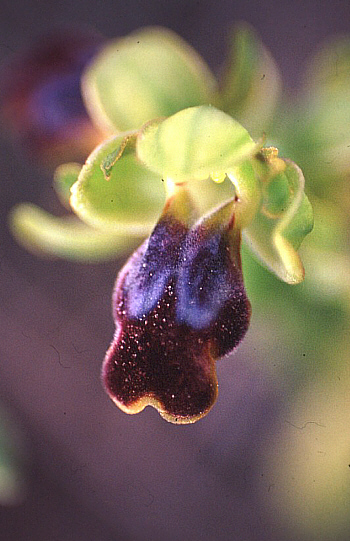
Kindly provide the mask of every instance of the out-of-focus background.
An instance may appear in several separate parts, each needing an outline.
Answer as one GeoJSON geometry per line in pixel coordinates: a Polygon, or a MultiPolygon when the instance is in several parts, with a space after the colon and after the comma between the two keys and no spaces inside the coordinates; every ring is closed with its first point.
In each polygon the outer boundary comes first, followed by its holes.
{"type": "MultiPolygon", "coordinates": [[[[348,541],[350,534],[350,413],[347,323],[344,306],[321,295],[310,302],[310,286],[276,286],[276,298],[267,277],[254,305],[254,295],[260,284],[250,283],[253,314],[251,329],[235,356],[218,362],[219,400],[207,417],[194,425],[176,426],[166,423],[151,407],[135,417],[123,414],[108,399],[100,383],[100,366],[114,330],[110,309],[112,284],[122,261],[91,265],[37,258],[18,246],[10,235],[6,221],[9,210],[19,201],[32,201],[53,212],[61,212],[52,190],[52,172],[39,164],[3,131],[0,135],[0,203],[1,207],[0,250],[0,399],[4,448],[4,462],[17,473],[8,479],[8,492],[0,509],[0,539],[5,541],[184,541],[264,541],[311,540],[348,541]]],[[[307,59],[330,35],[350,32],[350,4],[345,1],[273,2],[199,1],[83,0],[48,2],[30,0],[0,2],[0,69],[4,69],[12,54],[32,44],[40,35],[63,25],[89,25],[107,38],[122,36],[144,25],[163,25],[177,32],[198,50],[217,74],[224,59],[228,33],[235,22],[243,20],[253,25],[279,65],[286,90],[293,94],[301,86],[307,59]]]]}

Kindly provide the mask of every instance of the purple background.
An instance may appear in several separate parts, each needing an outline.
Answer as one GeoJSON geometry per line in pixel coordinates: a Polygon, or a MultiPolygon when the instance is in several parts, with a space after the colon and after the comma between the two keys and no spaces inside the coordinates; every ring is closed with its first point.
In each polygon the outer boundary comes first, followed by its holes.
{"type": "MultiPolygon", "coordinates": [[[[16,246],[6,227],[6,215],[15,202],[28,200],[54,211],[58,210],[52,194],[51,176],[28,158],[2,132],[0,150],[1,194],[0,295],[0,399],[23,433],[26,464],[27,497],[23,504],[12,508],[0,508],[0,539],[22,541],[186,541],[264,541],[283,541],[290,538],[266,512],[261,497],[261,485],[266,482],[266,498],[270,489],[260,466],[264,443],[268,437],[281,403],[280,393],[257,367],[256,358],[264,360],[263,352],[254,352],[254,363],[250,362],[249,336],[234,359],[222,360],[218,366],[220,393],[218,403],[208,417],[195,425],[178,427],[166,424],[151,407],[138,416],[126,416],[109,401],[100,384],[100,366],[114,329],[110,311],[110,295],[118,264],[84,265],[38,259],[16,246]]],[[[249,21],[258,31],[278,62],[287,88],[297,88],[307,55],[330,34],[350,31],[350,4],[346,1],[290,2],[159,0],[43,2],[32,0],[6,1],[0,7],[0,62],[4,63],[11,52],[19,50],[41,34],[61,24],[90,24],[108,37],[123,35],[141,26],[153,24],[168,26],[188,40],[216,71],[224,56],[227,32],[236,20],[249,21]]]]}

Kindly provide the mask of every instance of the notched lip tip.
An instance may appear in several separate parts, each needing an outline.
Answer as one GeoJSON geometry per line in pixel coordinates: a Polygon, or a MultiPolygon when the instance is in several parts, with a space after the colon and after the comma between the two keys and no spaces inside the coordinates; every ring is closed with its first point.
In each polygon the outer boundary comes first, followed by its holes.
{"type": "Polygon", "coordinates": [[[163,419],[172,424],[179,425],[184,425],[193,424],[200,420],[204,418],[210,410],[212,408],[209,408],[209,409],[203,412],[198,415],[191,417],[181,416],[177,416],[171,415],[166,412],[161,412],[163,411],[158,410],[159,413],[163,419]]]}
{"type": "Polygon", "coordinates": [[[216,395],[214,402],[205,410],[192,416],[178,415],[168,412],[160,402],[155,397],[149,396],[144,396],[133,403],[129,406],[127,406],[112,395],[107,388],[108,395],[114,403],[122,411],[130,415],[135,415],[143,411],[147,407],[149,406],[154,408],[164,420],[172,424],[181,425],[193,424],[206,416],[213,406],[217,397],[216,395]]]}

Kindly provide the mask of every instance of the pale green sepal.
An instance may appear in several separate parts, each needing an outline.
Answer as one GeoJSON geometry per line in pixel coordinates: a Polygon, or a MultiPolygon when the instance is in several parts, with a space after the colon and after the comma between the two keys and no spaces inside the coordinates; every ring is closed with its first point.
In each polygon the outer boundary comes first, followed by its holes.
{"type": "Polygon", "coordinates": [[[153,173],[136,160],[134,148],[134,135],[129,133],[112,137],[97,147],[87,160],[81,171],[77,182],[72,186],[70,203],[75,213],[85,222],[104,231],[108,230],[121,235],[147,236],[157,221],[165,202],[165,195],[164,184],[160,176],[153,173]]]}
{"type": "Polygon", "coordinates": [[[261,42],[253,29],[245,23],[237,25],[230,43],[228,58],[224,70],[217,103],[220,104],[220,108],[238,120],[249,132],[254,137],[261,137],[262,133],[268,126],[281,94],[281,77],[277,66],[271,55],[261,42]]]}
{"type": "Polygon", "coordinates": [[[17,241],[27,249],[37,254],[84,262],[96,262],[115,258],[120,254],[130,250],[136,246],[141,240],[132,236],[122,235],[120,236],[92,228],[82,222],[73,216],[61,217],[55,217],[34,205],[30,204],[20,204],[11,211],[10,218],[10,227],[17,241]]]}
{"type": "Polygon", "coordinates": [[[205,179],[211,175],[215,176],[220,173],[228,173],[235,165],[256,152],[257,146],[245,129],[231,117],[216,108],[209,106],[198,106],[183,110],[164,120],[147,123],[137,136],[136,152],[139,159],[150,169],[164,178],[170,178],[177,182],[205,179]]]}
{"type": "Polygon", "coordinates": [[[63,205],[69,208],[70,192],[71,187],[77,180],[82,167],[79,163],[67,163],[61,165],[55,170],[54,177],[54,181],[53,185],[58,196],[63,205]]]}
{"type": "Polygon", "coordinates": [[[112,132],[136,129],[152,118],[171,115],[184,108],[199,104],[210,103],[217,86],[216,80],[200,56],[183,40],[173,32],[159,27],[149,27],[133,33],[126,37],[110,42],[95,58],[83,75],[82,88],[86,106],[94,122],[99,126],[112,132]]]}
{"type": "Polygon", "coordinates": [[[264,184],[262,206],[252,222],[245,231],[245,238],[248,245],[263,263],[282,280],[291,284],[296,284],[302,281],[304,277],[304,269],[299,255],[297,251],[304,237],[313,229],[313,214],[311,205],[304,192],[304,177],[299,167],[291,161],[277,158],[278,162],[284,162],[285,166],[284,171],[280,171],[271,178],[262,179],[264,184]]]}

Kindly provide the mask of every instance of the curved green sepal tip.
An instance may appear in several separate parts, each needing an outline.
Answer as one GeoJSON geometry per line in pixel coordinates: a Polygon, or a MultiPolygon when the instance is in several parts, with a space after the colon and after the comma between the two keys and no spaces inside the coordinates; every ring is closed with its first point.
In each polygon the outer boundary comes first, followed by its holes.
{"type": "Polygon", "coordinates": [[[212,175],[229,172],[232,167],[255,152],[257,146],[248,133],[239,123],[221,111],[211,106],[198,106],[183,110],[164,120],[147,123],[137,136],[136,150],[138,158],[150,169],[164,178],[170,178],[178,182],[204,179],[212,175]]]}
{"type": "Polygon", "coordinates": [[[236,26],[235,31],[229,45],[228,59],[224,68],[218,101],[222,109],[235,118],[254,136],[259,137],[269,123],[281,93],[281,79],[277,65],[253,29],[244,22],[236,26]]]}
{"type": "Polygon", "coordinates": [[[96,124],[112,132],[136,129],[152,118],[170,115],[186,107],[209,102],[216,89],[216,82],[208,67],[201,58],[189,45],[173,32],[157,27],[149,27],[108,44],[89,66],[83,77],[82,87],[87,109],[96,124]]]}
{"type": "Polygon", "coordinates": [[[115,136],[104,142],[90,155],[80,173],[78,180],[71,188],[71,206],[78,216],[87,223],[105,231],[109,230],[119,234],[142,236],[149,234],[164,205],[165,197],[165,192],[161,177],[154,174],[137,161],[134,149],[135,138],[133,134],[115,136]]]}
{"type": "Polygon", "coordinates": [[[111,259],[135,246],[141,240],[138,238],[114,235],[90,227],[73,216],[69,216],[60,218],[53,216],[32,204],[20,204],[11,211],[10,218],[10,227],[17,241],[28,250],[38,254],[84,262],[96,262],[111,259]]]}
{"type": "Polygon", "coordinates": [[[53,184],[56,192],[60,200],[64,206],[69,207],[70,194],[70,190],[72,186],[77,180],[82,167],[79,163],[67,163],[61,165],[55,170],[54,177],[54,182],[53,184]]]}
{"type": "Polygon", "coordinates": [[[247,243],[253,251],[264,264],[282,280],[291,284],[296,284],[302,281],[304,277],[304,269],[297,251],[303,239],[313,229],[313,214],[311,205],[304,191],[304,177],[299,167],[291,161],[277,158],[271,160],[273,174],[262,177],[263,191],[262,203],[259,211],[245,232],[245,236],[247,243]]]}

